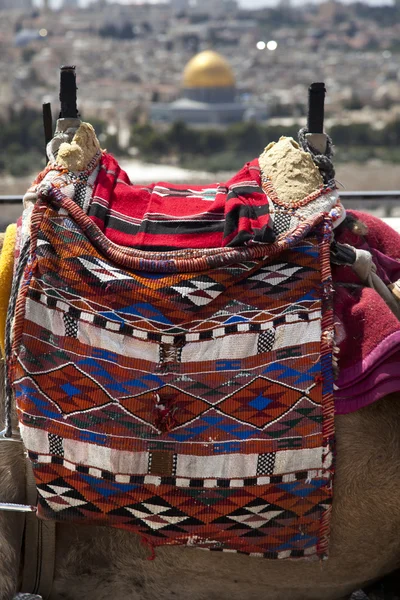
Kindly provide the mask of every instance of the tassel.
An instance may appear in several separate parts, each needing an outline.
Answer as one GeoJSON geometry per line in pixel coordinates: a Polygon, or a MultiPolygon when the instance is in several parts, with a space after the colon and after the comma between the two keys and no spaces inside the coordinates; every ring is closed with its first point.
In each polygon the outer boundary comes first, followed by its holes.
{"type": "Polygon", "coordinates": [[[149,540],[148,540],[146,536],[142,535],[141,538],[141,543],[150,550],[150,554],[148,555],[146,560],[152,561],[156,559],[156,554],[155,549],[153,543],[149,540]]]}

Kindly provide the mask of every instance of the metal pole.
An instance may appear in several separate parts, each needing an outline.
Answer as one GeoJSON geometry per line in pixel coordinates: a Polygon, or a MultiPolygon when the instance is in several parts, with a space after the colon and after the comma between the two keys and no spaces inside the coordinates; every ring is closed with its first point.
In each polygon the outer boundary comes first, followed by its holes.
{"type": "MultiPolygon", "coordinates": [[[[43,113],[43,121],[45,141],[45,147],[50,142],[53,136],[53,129],[52,116],[51,103],[44,103],[42,107],[43,113]]],[[[46,163],[48,158],[45,150],[46,163]]]]}
{"type": "Polygon", "coordinates": [[[21,504],[7,503],[0,502],[0,512],[2,511],[13,512],[29,512],[27,513],[37,512],[37,507],[34,506],[21,504]]]}
{"type": "Polygon", "coordinates": [[[77,107],[77,94],[76,77],[75,66],[62,66],[60,70],[60,92],[59,96],[61,107],[59,118],[79,118],[79,115],[77,107]]]}
{"type": "Polygon", "coordinates": [[[324,132],[324,109],[326,89],[324,82],[317,82],[310,85],[309,90],[308,119],[307,125],[308,133],[313,134],[320,134],[324,132]]]}

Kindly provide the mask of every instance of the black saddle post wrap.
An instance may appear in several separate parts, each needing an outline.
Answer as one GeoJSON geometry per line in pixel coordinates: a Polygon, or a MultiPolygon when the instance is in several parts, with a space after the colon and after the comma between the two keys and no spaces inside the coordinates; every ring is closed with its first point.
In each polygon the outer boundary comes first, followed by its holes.
{"type": "Polygon", "coordinates": [[[326,91],[325,84],[322,82],[311,83],[309,90],[308,119],[307,125],[308,133],[313,134],[324,133],[324,108],[326,91]]]}
{"type": "MultiPolygon", "coordinates": [[[[43,122],[45,142],[45,149],[47,145],[51,140],[53,136],[53,129],[52,116],[51,103],[44,103],[42,107],[43,113],[43,122]]],[[[46,148],[45,150],[45,157],[47,163],[48,158],[46,148]]]]}
{"type": "Polygon", "coordinates": [[[75,66],[62,66],[60,70],[60,92],[59,96],[61,107],[59,118],[79,118],[79,115],[77,107],[77,96],[76,75],[75,66]]]}

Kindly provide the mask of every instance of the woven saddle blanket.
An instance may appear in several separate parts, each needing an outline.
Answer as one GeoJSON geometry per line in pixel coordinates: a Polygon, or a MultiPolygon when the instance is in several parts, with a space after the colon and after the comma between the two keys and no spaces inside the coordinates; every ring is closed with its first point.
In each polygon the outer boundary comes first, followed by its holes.
{"type": "MultiPolygon", "coordinates": [[[[23,218],[30,237],[22,245],[10,313],[13,317],[9,371],[18,409],[22,437],[32,463],[38,491],[38,517],[110,525],[136,532],[152,547],[177,544],[275,558],[323,557],[327,555],[332,494],[334,420],[332,354],[333,332],[332,285],[329,256],[333,219],[338,217],[338,195],[327,187],[289,211],[275,202],[268,178],[261,179],[257,162],[249,163],[232,181],[211,194],[208,188],[192,188],[185,193],[186,226],[176,228],[181,219],[170,219],[152,205],[124,222],[122,204],[140,193],[119,173],[114,159],[104,154],[90,203],[69,197],[59,184],[43,188],[37,203],[23,218]],[[201,206],[207,205],[206,249],[195,248],[201,206]],[[108,177],[118,178],[122,191],[111,208],[104,192],[108,177]],[[162,238],[151,251],[153,214],[165,222],[162,238]],[[186,237],[193,225],[195,236],[186,237]],[[174,222],[176,237],[168,227],[174,222]]],[[[156,184],[147,194],[153,200],[174,195],[166,184],[156,184]]],[[[169,212],[174,218],[180,205],[177,201],[169,212]]]]}
{"type": "MultiPolygon", "coordinates": [[[[362,250],[371,252],[377,272],[386,285],[400,280],[400,235],[376,217],[355,211],[347,211],[348,215],[356,218],[365,225],[366,235],[359,236],[339,226],[345,212],[333,194],[322,194],[317,190],[318,200],[311,195],[294,208],[286,206],[277,196],[270,180],[261,173],[257,159],[250,162],[227,183],[210,186],[182,186],[165,183],[149,186],[132,186],[126,174],[111,156],[103,157],[87,213],[109,239],[117,243],[150,250],[167,250],[191,247],[208,248],[270,241],[294,228],[301,218],[324,211],[330,211],[334,222],[336,240],[362,250]]],[[[400,391],[400,377],[397,366],[400,359],[400,322],[375,290],[360,284],[360,278],[348,267],[333,266],[336,357],[340,376],[336,379],[334,393],[336,414],[343,414],[357,410],[392,392],[400,391]]]]}

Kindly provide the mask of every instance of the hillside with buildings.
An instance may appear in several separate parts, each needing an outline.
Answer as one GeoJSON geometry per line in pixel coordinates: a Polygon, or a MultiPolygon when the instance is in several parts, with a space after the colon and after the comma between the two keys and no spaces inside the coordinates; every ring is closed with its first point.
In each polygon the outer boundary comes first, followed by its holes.
{"type": "Polygon", "coordinates": [[[224,150],[230,135],[223,132],[237,122],[258,123],[269,131],[288,131],[303,123],[306,115],[307,87],[311,81],[325,81],[328,90],[326,124],[329,131],[335,126],[343,145],[356,148],[353,158],[364,160],[372,157],[398,161],[400,141],[400,2],[391,6],[372,7],[360,2],[348,6],[332,0],[311,6],[291,6],[290,0],[283,0],[278,7],[254,11],[240,9],[234,0],[172,0],[168,3],[126,5],[98,0],[81,9],[77,1],[64,0],[60,9],[51,10],[46,0],[36,7],[31,0],[0,0],[0,121],[7,124],[30,111],[39,111],[43,102],[52,102],[54,112],[58,106],[59,65],[74,63],[77,67],[80,111],[84,119],[104,121],[102,136],[117,150],[135,146],[134,133],[148,131],[150,138],[144,140],[144,146],[162,142],[161,137],[171,130],[175,121],[179,120],[196,129],[213,129],[224,150]]]}

